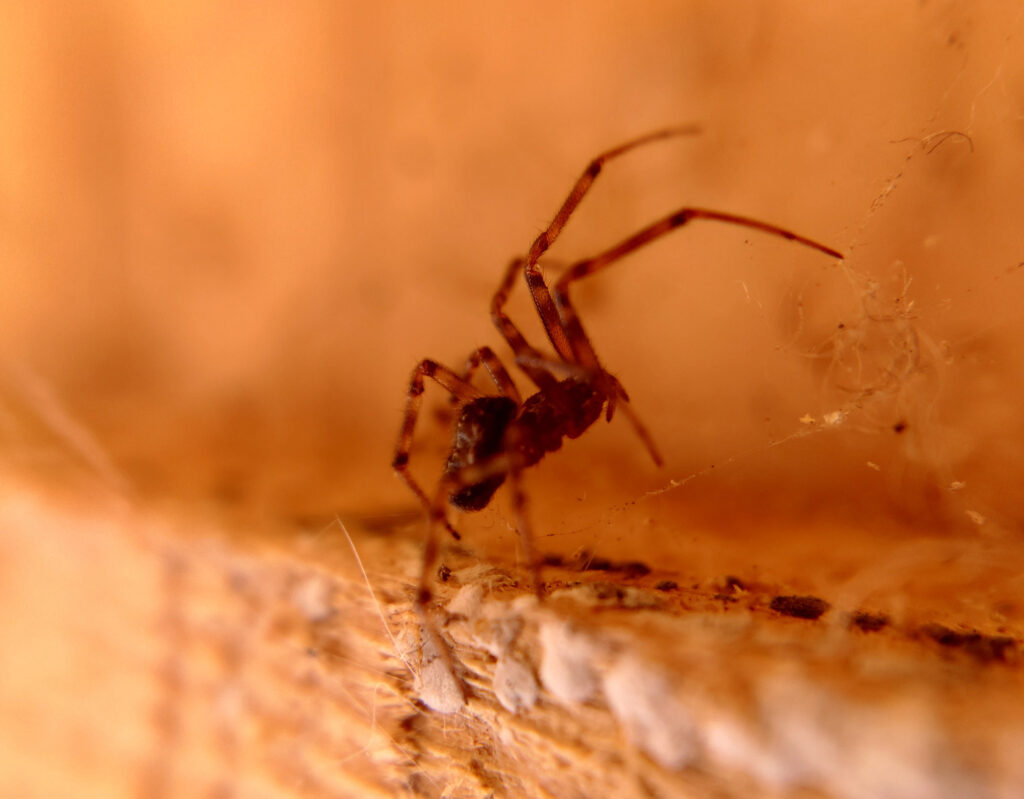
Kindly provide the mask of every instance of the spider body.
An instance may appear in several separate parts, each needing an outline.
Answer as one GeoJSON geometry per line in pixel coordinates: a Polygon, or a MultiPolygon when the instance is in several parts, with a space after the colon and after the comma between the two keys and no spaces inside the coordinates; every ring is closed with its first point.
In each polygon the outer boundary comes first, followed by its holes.
{"type": "Polygon", "coordinates": [[[523,552],[537,595],[542,592],[520,477],[522,472],[591,427],[603,412],[609,421],[620,408],[657,464],[662,463],[651,436],[629,407],[629,398],[619,381],[602,366],[569,297],[569,285],[620,262],[629,254],[694,221],[717,221],[783,238],[840,259],[844,256],[831,248],[783,228],[751,218],[707,209],[683,207],[657,220],[595,256],[570,265],[550,290],[544,278],[540,259],[553,243],[608,161],[651,142],[698,132],[692,127],[658,131],[622,144],[595,157],[577,180],[550,224],[535,238],[526,255],[511,261],[491,302],[491,318],[513,352],[516,366],[538,389],[524,400],[506,368],[488,346],[473,351],[461,373],[428,359],[417,364],[408,388],[406,409],[392,466],[426,508],[429,517],[423,563],[416,603],[426,630],[451,667],[450,657],[426,611],[431,598],[430,584],[442,526],[458,539],[459,535],[447,520],[446,506],[472,512],[484,508],[501,486],[508,482],[523,552]],[[409,472],[409,457],[426,377],[448,390],[457,406],[452,445],[437,491],[429,497],[409,472]],[[523,274],[554,354],[547,354],[531,346],[503,309],[518,275],[523,274]],[[482,366],[486,370],[498,393],[486,393],[472,382],[473,373],[482,366]]]}
{"type": "MultiPolygon", "coordinates": [[[[455,424],[452,447],[445,466],[445,475],[451,477],[466,468],[486,461],[502,452],[507,429],[515,422],[518,407],[513,400],[503,396],[485,396],[473,399],[462,406],[455,424]]],[[[505,474],[496,474],[454,490],[449,495],[449,502],[458,509],[466,511],[477,511],[484,508],[497,490],[505,481],[505,474]]]]}
{"type": "Polygon", "coordinates": [[[525,467],[534,465],[548,453],[558,450],[561,446],[564,438],[575,439],[598,420],[608,399],[595,380],[577,378],[566,378],[537,392],[525,400],[516,419],[517,447],[525,467]]]}
{"type": "MultiPolygon", "coordinates": [[[[452,447],[445,466],[445,478],[457,482],[457,474],[469,467],[483,463],[504,452],[511,452],[523,468],[535,465],[548,453],[560,449],[564,438],[577,438],[599,418],[607,399],[595,382],[577,378],[566,378],[534,393],[519,405],[508,396],[480,396],[462,405],[455,423],[452,447]]],[[[483,509],[507,477],[503,474],[496,474],[453,489],[448,496],[449,503],[462,511],[477,511],[483,509]]]]}

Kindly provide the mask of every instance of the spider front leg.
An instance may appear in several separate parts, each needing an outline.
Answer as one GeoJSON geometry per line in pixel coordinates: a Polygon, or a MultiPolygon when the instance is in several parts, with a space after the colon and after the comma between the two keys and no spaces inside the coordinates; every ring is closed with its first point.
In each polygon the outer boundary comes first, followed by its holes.
{"type": "Polygon", "coordinates": [[[542,390],[549,389],[558,381],[544,365],[548,358],[528,343],[518,328],[504,310],[506,302],[524,262],[523,258],[515,258],[509,264],[501,282],[492,299],[491,306],[492,321],[505,339],[515,355],[517,366],[542,390]]]}
{"type": "Polygon", "coordinates": [[[435,568],[440,548],[440,526],[444,524],[444,508],[448,497],[462,489],[498,476],[507,477],[511,489],[514,515],[528,565],[533,589],[538,598],[542,598],[542,586],[539,573],[539,563],[535,554],[531,529],[528,522],[525,493],[522,488],[520,459],[515,449],[516,433],[512,432],[506,438],[506,445],[510,449],[481,463],[465,467],[449,473],[441,480],[431,506],[421,570],[414,603],[424,632],[431,644],[431,648],[440,658],[444,668],[444,696],[440,697],[446,711],[457,710],[457,703],[451,703],[450,698],[459,691],[463,702],[466,698],[466,686],[457,676],[453,653],[441,634],[431,607],[433,596],[432,585],[435,578],[435,568]]]}
{"type": "MultiPolygon", "coordinates": [[[[610,266],[640,248],[694,220],[716,221],[756,230],[804,245],[830,256],[842,259],[842,255],[829,247],[783,228],[746,217],[698,208],[683,208],[645,227],[597,256],[577,262],[564,272],[554,286],[553,301],[557,312],[559,326],[570,349],[574,361],[582,367],[604,373],[595,351],[569,298],[568,287],[573,282],[610,266]]],[[[627,405],[622,404],[623,411],[655,460],[660,466],[660,457],[646,428],[627,405]]],[[[620,399],[629,402],[625,393],[618,385],[620,399]]],[[[542,276],[538,272],[536,278],[546,291],[542,276]]]]}
{"type": "MultiPolygon", "coordinates": [[[[426,358],[417,365],[410,380],[404,417],[392,463],[392,467],[418,498],[428,512],[432,512],[433,505],[430,499],[409,472],[409,455],[412,445],[415,426],[421,406],[425,378],[430,377],[447,390],[460,402],[466,402],[484,395],[450,369],[426,358]]],[[[442,508],[441,522],[455,539],[459,539],[460,535],[447,520],[442,508]]]]}
{"type": "Polygon", "coordinates": [[[555,216],[544,231],[536,237],[524,261],[526,281],[548,336],[560,357],[568,361],[574,360],[571,344],[561,323],[557,308],[549,293],[541,273],[539,259],[553,244],[598,177],[606,163],[645,145],[671,137],[693,135],[701,132],[698,126],[685,126],[659,130],[634,139],[612,148],[594,157],[578,179],[555,216]]]}
{"type": "Polygon", "coordinates": [[[556,383],[567,378],[588,379],[592,377],[592,371],[577,365],[574,361],[554,358],[541,352],[528,343],[525,338],[503,309],[518,274],[524,263],[523,259],[517,258],[510,263],[501,283],[492,300],[491,310],[492,320],[508,343],[515,356],[515,364],[542,390],[551,390],[556,383]]]}
{"type": "Polygon", "coordinates": [[[430,587],[439,550],[437,526],[443,523],[445,505],[449,497],[463,489],[478,485],[496,477],[507,477],[511,495],[512,509],[517,533],[523,550],[523,556],[530,574],[531,586],[539,598],[544,593],[540,577],[539,562],[536,556],[532,528],[529,519],[526,493],[523,487],[521,475],[524,467],[520,444],[520,431],[513,425],[505,433],[502,452],[481,462],[465,466],[447,473],[441,480],[430,509],[430,527],[424,551],[424,559],[420,582],[419,595],[426,603],[431,597],[430,587]]]}
{"type": "MultiPolygon", "coordinates": [[[[502,394],[512,399],[518,406],[521,402],[521,396],[510,375],[498,357],[490,347],[484,346],[472,352],[468,359],[462,375],[462,380],[467,383],[471,383],[472,377],[476,370],[483,365],[491,379],[502,394]]],[[[457,401],[457,397],[453,393],[452,397],[453,401],[457,401]]]]}
{"type": "Polygon", "coordinates": [[[756,230],[812,248],[832,257],[843,259],[842,255],[829,247],[783,228],[746,217],[698,208],[683,208],[649,225],[598,255],[578,262],[565,271],[555,284],[553,293],[560,324],[570,345],[573,357],[577,363],[589,368],[600,368],[592,345],[569,298],[568,288],[571,283],[608,267],[644,246],[692,221],[699,220],[716,221],[756,230]]]}

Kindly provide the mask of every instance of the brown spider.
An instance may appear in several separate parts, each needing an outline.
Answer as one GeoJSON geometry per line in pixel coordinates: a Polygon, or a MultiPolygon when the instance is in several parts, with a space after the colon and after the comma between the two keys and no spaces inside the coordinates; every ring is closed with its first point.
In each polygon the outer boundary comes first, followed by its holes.
{"type": "Polygon", "coordinates": [[[750,228],[800,243],[836,258],[844,257],[833,249],[785,229],[750,218],[699,208],[682,208],[650,224],[600,254],[571,265],[549,291],[538,261],[553,243],[608,161],[640,146],[669,137],[694,134],[698,129],[684,126],[650,133],[601,153],[591,161],[546,229],[536,237],[525,258],[513,259],[491,302],[491,318],[513,351],[516,365],[537,387],[537,391],[523,401],[509,373],[491,349],[485,346],[473,351],[461,375],[432,360],[422,360],[413,372],[393,467],[428,510],[429,523],[416,605],[435,644],[439,640],[427,618],[432,567],[437,557],[439,527],[444,526],[456,538],[460,537],[446,518],[445,502],[465,511],[480,511],[508,478],[517,527],[535,591],[541,595],[539,568],[525,511],[525,498],[520,477],[522,470],[539,462],[546,454],[560,448],[564,437],[577,438],[604,413],[608,421],[620,407],[658,466],[662,461],[649,432],[628,406],[628,396],[619,381],[601,365],[568,295],[569,284],[610,266],[627,255],[693,220],[712,220],[750,228]],[[431,499],[408,473],[409,453],[426,377],[432,378],[450,393],[458,405],[453,442],[438,489],[431,499]],[[526,282],[557,357],[553,358],[532,347],[503,310],[519,269],[524,269],[526,282]],[[471,383],[471,376],[483,364],[499,394],[486,394],[471,383]]]}

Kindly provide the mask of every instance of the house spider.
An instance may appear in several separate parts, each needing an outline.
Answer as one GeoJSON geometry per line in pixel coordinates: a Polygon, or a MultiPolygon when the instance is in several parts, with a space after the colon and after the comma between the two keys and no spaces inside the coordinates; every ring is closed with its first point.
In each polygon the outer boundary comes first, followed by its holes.
{"type": "Polygon", "coordinates": [[[507,478],[510,485],[515,519],[535,592],[540,596],[542,590],[520,473],[560,447],[564,438],[576,439],[603,414],[609,422],[618,408],[622,411],[657,465],[663,463],[651,435],[628,405],[629,397],[620,382],[602,366],[568,296],[571,283],[603,270],[638,249],[694,220],[717,221],[752,229],[797,242],[835,258],[844,257],[835,250],[783,228],[754,219],[712,210],[684,207],[652,223],[599,254],[572,264],[549,290],[538,261],[553,244],[607,162],[644,145],[664,139],[699,132],[694,126],[655,131],[608,150],[591,159],[548,227],[535,238],[525,257],[512,260],[491,302],[491,318],[514,353],[516,366],[537,386],[537,391],[523,400],[507,369],[488,346],[473,350],[461,374],[428,358],[419,363],[412,374],[402,426],[392,465],[427,510],[429,521],[416,605],[428,632],[440,651],[445,651],[426,613],[431,597],[431,572],[438,553],[441,526],[458,538],[445,513],[446,502],[463,511],[482,510],[507,478]],[[435,496],[429,497],[409,473],[409,455],[426,377],[446,388],[457,405],[453,443],[435,496]],[[545,354],[531,346],[503,309],[518,273],[522,270],[556,358],[545,354]],[[471,383],[472,376],[482,365],[498,391],[487,395],[471,383]]]}

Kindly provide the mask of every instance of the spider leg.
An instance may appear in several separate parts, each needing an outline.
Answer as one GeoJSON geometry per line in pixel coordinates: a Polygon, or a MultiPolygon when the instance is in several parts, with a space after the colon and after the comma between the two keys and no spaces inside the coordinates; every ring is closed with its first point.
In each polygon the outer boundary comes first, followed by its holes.
{"type": "Polygon", "coordinates": [[[578,262],[565,271],[555,284],[553,292],[560,323],[570,344],[572,358],[583,367],[591,369],[600,369],[597,357],[568,296],[568,287],[573,282],[608,267],[638,249],[694,220],[717,221],[748,228],[786,239],[819,251],[832,257],[843,259],[842,254],[822,244],[783,228],[746,217],[699,208],[683,208],[649,225],[598,255],[578,262]]]}
{"type": "MultiPolygon", "coordinates": [[[[542,596],[542,585],[539,572],[539,564],[535,554],[533,534],[527,511],[527,496],[522,486],[521,473],[524,466],[519,451],[520,432],[513,425],[506,433],[502,453],[475,464],[469,465],[445,475],[439,486],[432,505],[431,518],[435,524],[441,522],[446,499],[451,493],[502,474],[508,478],[512,497],[512,506],[517,531],[523,550],[523,555],[530,573],[532,586],[538,597],[542,596]]],[[[428,593],[433,564],[437,554],[436,533],[431,533],[427,549],[430,559],[425,561],[422,574],[428,593]]]]}
{"type": "MultiPolygon", "coordinates": [[[[522,335],[502,309],[519,268],[523,263],[522,259],[515,259],[509,265],[504,279],[492,303],[492,318],[516,354],[516,363],[542,390],[547,383],[568,378],[587,379],[596,371],[570,360],[555,360],[528,345],[522,335]]],[[[648,451],[656,465],[662,466],[663,460],[647,428],[630,408],[623,403],[623,411],[648,451]]],[[[628,397],[616,379],[598,368],[612,384],[607,392],[608,399],[607,420],[611,420],[618,399],[628,402],[628,397]]]]}
{"type": "Polygon", "coordinates": [[[516,357],[516,364],[523,368],[530,368],[542,370],[559,380],[570,378],[583,379],[590,377],[590,371],[574,363],[554,359],[539,353],[528,353],[516,357]]]}
{"type": "MultiPolygon", "coordinates": [[[[398,441],[391,466],[418,498],[428,512],[432,512],[433,505],[430,499],[421,487],[410,474],[408,464],[415,426],[420,410],[425,378],[430,377],[451,393],[461,403],[484,395],[449,368],[427,359],[420,362],[413,372],[408,390],[406,406],[398,441]]],[[[447,520],[442,506],[441,513],[441,520],[446,529],[458,540],[459,535],[447,520]]]]}
{"type": "Polygon", "coordinates": [[[588,165],[576,182],[559,210],[546,229],[536,237],[528,252],[525,262],[525,277],[535,304],[548,336],[560,357],[568,361],[573,361],[572,347],[541,273],[539,262],[540,257],[554,242],[600,173],[605,163],[641,146],[675,136],[693,135],[700,132],[696,125],[659,130],[631,140],[599,154],[588,165]]]}
{"type": "MultiPolygon", "coordinates": [[[[512,493],[513,508],[518,531],[528,566],[533,589],[539,600],[544,595],[539,572],[539,564],[534,551],[532,534],[526,511],[526,496],[520,480],[521,466],[518,457],[505,452],[481,463],[465,467],[444,477],[430,506],[430,517],[426,535],[422,565],[414,604],[426,635],[435,650],[440,656],[452,681],[459,686],[465,700],[465,684],[456,676],[455,659],[450,648],[442,637],[430,606],[433,599],[432,585],[440,547],[439,528],[445,524],[444,509],[446,498],[451,492],[500,474],[507,475],[512,493]]],[[[506,437],[506,445],[512,447],[517,434],[506,437]]]]}
{"type": "MultiPolygon", "coordinates": [[[[452,653],[442,638],[430,610],[430,604],[433,598],[432,585],[440,547],[439,527],[446,524],[444,513],[446,498],[454,491],[498,475],[506,475],[509,479],[518,533],[523,546],[533,588],[539,599],[543,595],[539,572],[539,564],[534,552],[532,533],[526,513],[526,497],[520,480],[521,466],[518,457],[505,452],[483,462],[465,467],[442,478],[430,507],[423,559],[415,601],[416,610],[435,649],[441,654],[448,672],[457,683],[452,653]]],[[[506,443],[511,446],[516,436],[506,437],[506,443]]]]}
{"type": "Polygon", "coordinates": [[[650,455],[656,466],[660,467],[665,463],[648,429],[628,403],[628,398],[624,398],[624,402],[619,406],[650,455]]]}
{"type": "MultiPolygon", "coordinates": [[[[527,503],[527,496],[522,484],[522,468],[516,458],[511,458],[509,464],[508,477],[517,532],[523,549],[523,555],[528,567],[533,589],[538,599],[542,599],[544,590],[540,572],[540,563],[536,555],[533,531],[529,518],[527,503]]],[[[513,452],[518,451],[519,432],[513,426],[506,435],[506,447],[513,452]]]]}
{"type": "MultiPolygon", "coordinates": [[[[517,405],[521,404],[521,396],[510,375],[498,357],[490,347],[484,346],[472,352],[468,359],[462,375],[462,380],[469,384],[474,373],[482,364],[500,392],[514,401],[517,405]]],[[[452,397],[453,401],[457,401],[457,397],[453,393],[452,397]]]]}
{"type": "Polygon", "coordinates": [[[548,360],[544,355],[529,344],[518,328],[504,311],[504,307],[518,274],[524,263],[523,258],[515,258],[509,264],[499,286],[492,299],[491,306],[491,316],[493,322],[507,342],[515,355],[517,364],[530,379],[542,390],[549,388],[557,382],[545,368],[534,365],[548,360]]]}
{"type": "MultiPolygon", "coordinates": [[[[424,550],[423,565],[414,602],[414,608],[420,619],[424,633],[436,655],[440,657],[449,678],[451,682],[461,694],[463,702],[467,699],[465,684],[457,677],[454,664],[454,658],[449,647],[441,635],[435,620],[430,611],[430,603],[432,599],[430,570],[437,558],[438,542],[436,532],[437,526],[431,521],[427,528],[427,538],[424,550]]],[[[424,657],[428,651],[424,642],[424,657]]]]}
{"type": "MultiPolygon", "coordinates": [[[[561,327],[570,347],[573,361],[583,368],[599,372],[603,371],[593,347],[569,298],[568,287],[573,282],[610,266],[631,253],[693,220],[717,221],[749,228],[790,240],[837,258],[844,258],[837,251],[786,229],[750,218],[703,209],[684,208],[653,223],[596,256],[578,262],[565,271],[554,286],[553,296],[561,327]]],[[[661,459],[646,428],[627,404],[628,398],[616,380],[616,395],[609,395],[609,419],[614,406],[615,398],[623,400],[623,411],[655,461],[660,465],[661,459]]]]}

